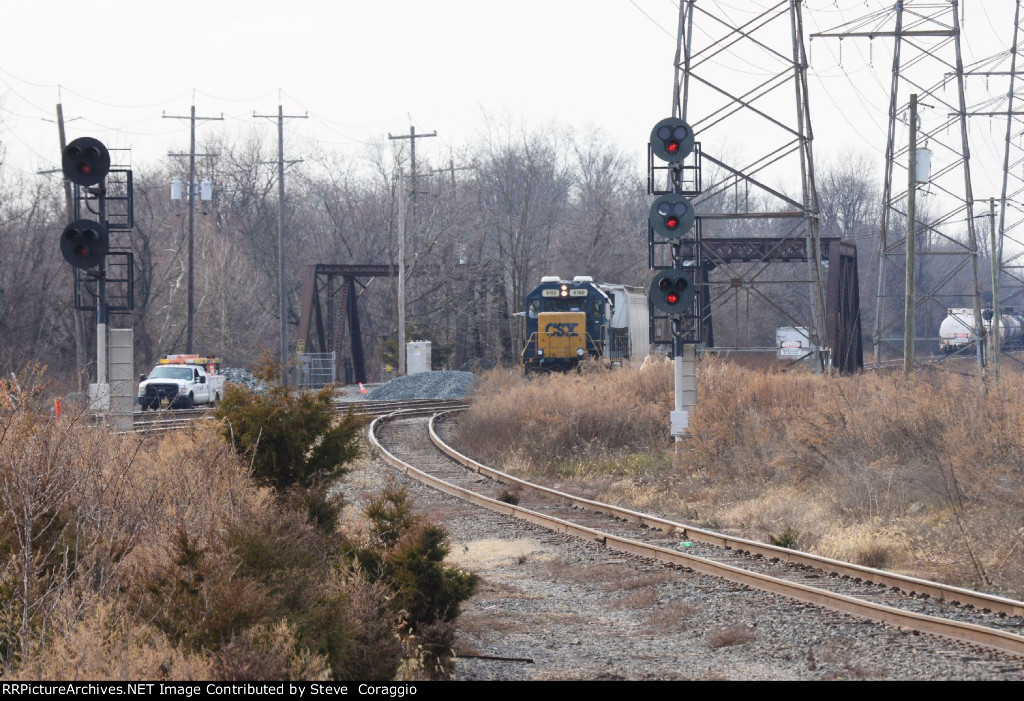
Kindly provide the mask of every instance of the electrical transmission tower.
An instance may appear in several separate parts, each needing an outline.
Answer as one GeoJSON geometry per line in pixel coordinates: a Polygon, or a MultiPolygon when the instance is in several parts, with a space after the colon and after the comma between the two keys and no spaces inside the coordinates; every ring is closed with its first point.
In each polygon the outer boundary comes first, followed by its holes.
{"type": "MultiPolygon", "coordinates": [[[[702,289],[702,337],[709,348],[776,352],[776,328],[795,327],[808,337],[807,351],[819,371],[838,361],[847,362],[844,371],[860,366],[857,313],[841,304],[839,240],[831,251],[837,288],[826,306],[826,275],[822,257],[829,257],[819,236],[802,11],[802,0],[783,0],[750,10],[723,4],[685,0],[680,9],[672,115],[686,120],[696,135],[704,182],[693,202],[701,234],[699,254],[694,253],[698,288],[702,289]]],[[[651,251],[652,267],[666,267],[656,251],[651,251]]],[[[851,265],[856,284],[855,252],[851,265]]]]}
{"type": "MultiPolygon", "coordinates": [[[[1024,306],[1024,239],[1020,230],[1024,223],[1024,147],[1021,142],[1024,132],[1021,121],[1020,101],[1024,96],[1016,94],[1024,87],[1019,56],[1022,50],[1021,15],[1021,1],[1016,0],[1014,8],[1013,33],[1010,48],[969,66],[965,72],[967,78],[984,78],[985,85],[993,96],[973,106],[967,116],[976,117],[1005,118],[1005,139],[1001,154],[1001,180],[999,184],[1000,197],[990,199],[990,212],[993,240],[990,249],[992,268],[991,290],[993,311],[999,308],[1024,306]]],[[[999,348],[999,334],[989,334],[993,362],[997,368],[999,348]]]]}
{"type": "MultiPolygon", "coordinates": [[[[958,0],[935,2],[897,2],[893,6],[821,32],[811,37],[892,39],[892,66],[878,259],[878,278],[873,342],[876,361],[888,354],[902,356],[906,347],[904,329],[914,329],[911,352],[935,353],[940,323],[950,308],[964,308],[974,327],[963,332],[984,338],[978,265],[978,252],[971,173],[958,0]],[[927,148],[933,155],[931,173],[924,188],[916,175],[919,191],[912,227],[907,225],[910,188],[908,162],[912,151],[916,154],[927,148]],[[920,130],[900,129],[906,122],[910,95],[917,95],[921,106],[920,130]],[[911,323],[905,323],[907,262],[914,259],[911,323]],[[915,143],[910,144],[907,132],[916,131],[915,143]],[[914,233],[908,249],[908,230],[914,233]],[[896,183],[909,182],[905,191],[896,183]]],[[[983,343],[964,345],[977,353],[979,373],[984,364],[983,343]]]]}

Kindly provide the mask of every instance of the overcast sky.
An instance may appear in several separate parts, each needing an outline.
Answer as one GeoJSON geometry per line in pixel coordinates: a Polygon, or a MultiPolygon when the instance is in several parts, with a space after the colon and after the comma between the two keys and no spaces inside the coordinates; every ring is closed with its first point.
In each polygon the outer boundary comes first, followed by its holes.
{"type": "MultiPolygon", "coordinates": [[[[415,129],[439,134],[416,145],[426,157],[447,162],[448,151],[486,137],[487,114],[506,114],[534,129],[553,122],[575,127],[580,134],[595,128],[640,161],[652,125],[670,112],[678,5],[672,0],[369,0],[212,0],[172,3],[153,0],[0,0],[0,139],[6,148],[9,173],[29,173],[59,165],[54,105],[62,101],[69,137],[93,135],[113,147],[130,148],[136,169],[188,146],[188,121],[161,117],[187,115],[193,102],[200,117],[224,117],[224,122],[200,122],[199,135],[260,128],[273,143],[275,125],[252,114],[276,114],[279,102],[287,115],[310,115],[287,123],[289,157],[300,158],[317,144],[359,155],[367,142],[415,129]]],[[[869,42],[810,41],[812,113],[818,154],[855,149],[881,162],[885,146],[889,40],[869,42]]],[[[1009,46],[1013,0],[964,0],[965,64],[1009,46]]],[[[806,34],[891,6],[893,0],[806,0],[806,34]]],[[[736,18],[773,3],[768,0],[697,0],[702,7],[718,8],[736,18]]]]}
{"type": "MultiPolygon", "coordinates": [[[[506,113],[536,127],[552,121],[597,127],[640,151],[654,122],[670,110],[676,8],[666,0],[521,0],[506,4],[487,0],[213,0],[175,3],[132,0],[0,0],[0,135],[13,158],[28,151],[30,167],[56,161],[56,127],[52,122],[57,101],[62,101],[69,135],[90,134],[117,146],[131,146],[136,165],[188,146],[188,121],[161,119],[161,115],[187,115],[194,98],[198,116],[225,116],[225,123],[203,123],[201,132],[252,127],[252,113],[276,114],[279,102],[287,114],[309,114],[311,119],[287,123],[288,134],[351,148],[388,134],[437,131],[438,137],[417,145],[446,159],[448,147],[466,143],[483,129],[485,113],[506,113]]],[[[274,124],[263,122],[272,136],[274,124]]]]}

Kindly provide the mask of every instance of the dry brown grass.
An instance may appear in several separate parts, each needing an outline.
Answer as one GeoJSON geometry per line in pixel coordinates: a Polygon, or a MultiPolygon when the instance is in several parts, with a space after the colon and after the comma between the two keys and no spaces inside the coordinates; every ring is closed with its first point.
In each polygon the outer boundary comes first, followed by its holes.
{"type": "Polygon", "coordinates": [[[250,468],[208,424],[161,437],[113,434],[73,410],[55,421],[40,404],[41,376],[20,377],[19,387],[0,380],[0,675],[7,679],[321,679],[347,671],[354,678],[390,678],[402,658],[409,655],[398,635],[398,620],[386,607],[392,591],[345,568],[337,534],[328,534],[251,477],[250,468]]]}
{"type": "Polygon", "coordinates": [[[671,364],[657,362],[644,368],[539,377],[527,380],[507,370],[487,374],[454,440],[467,453],[496,466],[552,482],[574,480],[571,487],[613,501],[735,531],[763,540],[789,532],[799,534],[799,547],[876,567],[890,568],[1024,597],[1024,406],[1024,371],[1004,363],[1001,379],[982,396],[977,378],[943,368],[927,368],[914,375],[866,373],[851,377],[831,377],[767,368],[751,369],[711,356],[701,358],[698,374],[699,405],[691,418],[692,435],[679,457],[673,456],[667,428],[673,393],[671,364]]]}
{"type": "MultiPolygon", "coordinates": [[[[508,458],[504,452],[508,446],[516,446],[516,457],[551,475],[570,476],[579,463],[644,453],[663,444],[665,423],[671,397],[671,367],[658,362],[641,370],[617,373],[591,368],[579,373],[535,376],[527,383],[513,370],[495,370],[486,376],[485,387],[477,396],[473,410],[459,426],[457,442],[473,454],[494,462],[508,458]],[[628,407],[627,411],[616,412],[614,407],[628,407]]],[[[631,467],[627,459],[617,466],[628,471],[631,467]]],[[[646,470],[647,464],[633,466],[632,470],[646,470]]]]}
{"type": "Polygon", "coordinates": [[[629,590],[609,600],[607,604],[608,609],[613,610],[648,610],[657,604],[658,596],[657,589],[653,588],[646,588],[629,590]]]}
{"type": "Polygon", "coordinates": [[[691,620],[700,610],[698,606],[684,601],[673,601],[661,607],[651,607],[646,618],[647,625],[656,632],[671,633],[677,633],[688,628],[691,620]]]}
{"type": "Polygon", "coordinates": [[[853,657],[851,641],[844,639],[830,639],[815,647],[808,650],[807,657],[808,669],[812,671],[823,670],[822,680],[865,679],[879,676],[879,669],[861,663],[853,657]]]}
{"type": "Polygon", "coordinates": [[[707,632],[705,636],[705,643],[711,649],[716,649],[724,647],[738,645],[754,641],[756,636],[752,628],[744,624],[735,624],[707,632]]]}
{"type": "Polygon", "coordinates": [[[4,593],[0,627],[0,661],[6,674],[40,678],[136,679],[141,678],[209,678],[212,663],[208,655],[180,650],[120,596],[168,559],[167,535],[182,527],[206,542],[244,503],[261,498],[248,479],[246,466],[233,459],[210,429],[199,428],[173,439],[151,440],[136,435],[118,436],[88,422],[82,415],[67,414],[59,421],[41,420],[29,411],[26,397],[15,407],[8,396],[8,405],[0,408],[0,567],[0,590],[4,593]]]}

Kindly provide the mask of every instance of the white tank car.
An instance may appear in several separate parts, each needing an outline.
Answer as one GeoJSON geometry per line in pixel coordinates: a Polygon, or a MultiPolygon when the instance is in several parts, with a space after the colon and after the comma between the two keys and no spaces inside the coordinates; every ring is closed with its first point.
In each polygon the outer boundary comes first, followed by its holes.
{"type": "MultiPolygon", "coordinates": [[[[974,309],[952,308],[939,327],[940,351],[949,354],[961,349],[975,341],[974,324],[974,309]]],[[[1024,316],[1018,314],[1004,313],[989,320],[982,320],[987,335],[992,333],[994,322],[1000,336],[1000,347],[1019,344],[1024,338],[1024,316]]]]}

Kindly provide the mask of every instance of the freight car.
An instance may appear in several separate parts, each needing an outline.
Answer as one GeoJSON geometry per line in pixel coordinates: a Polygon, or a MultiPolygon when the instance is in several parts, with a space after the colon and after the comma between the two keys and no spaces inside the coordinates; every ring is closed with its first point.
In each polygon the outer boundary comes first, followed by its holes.
{"type": "MultiPolygon", "coordinates": [[[[951,308],[939,327],[940,351],[946,354],[950,354],[973,345],[976,338],[974,330],[974,310],[965,308],[951,308]]],[[[992,334],[994,324],[1000,335],[1000,348],[1021,348],[1024,344],[1024,315],[1007,310],[1003,311],[995,322],[996,317],[990,309],[983,312],[983,322],[986,334],[992,334]]]]}
{"type": "Polygon", "coordinates": [[[596,282],[590,276],[578,276],[571,280],[563,280],[556,276],[544,276],[539,286],[525,296],[523,313],[525,346],[521,355],[524,373],[555,370],[565,371],[575,368],[586,358],[593,358],[615,365],[632,360],[642,360],[649,352],[649,307],[646,293],[639,287],[596,282]]]}

